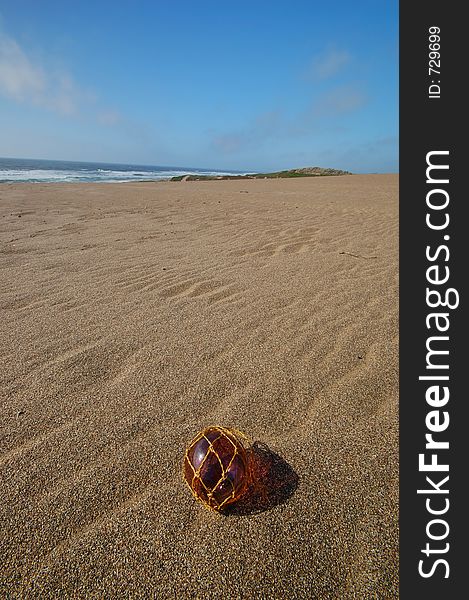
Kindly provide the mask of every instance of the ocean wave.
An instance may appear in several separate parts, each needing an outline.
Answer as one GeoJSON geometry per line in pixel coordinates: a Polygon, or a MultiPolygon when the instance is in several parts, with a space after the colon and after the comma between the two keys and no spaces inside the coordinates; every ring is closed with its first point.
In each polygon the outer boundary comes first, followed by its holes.
{"type": "Polygon", "coordinates": [[[107,169],[103,168],[91,169],[79,168],[75,169],[0,169],[0,183],[7,183],[22,182],[37,183],[97,182],[117,183],[131,181],[165,180],[175,176],[186,175],[201,175],[214,176],[233,175],[237,173],[226,171],[226,172],[198,170],[164,170],[152,171],[107,169]]]}
{"type": "Polygon", "coordinates": [[[0,182],[7,183],[25,182],[34,183],[106,182],[155,181],[168,179],[175,176],[188,175],[200,175],[217,176],[243,174],[235,171],[223,171],[182,167],[136,164],[129,164],[80,162],[35,159],[0,158],[0,182]]]}

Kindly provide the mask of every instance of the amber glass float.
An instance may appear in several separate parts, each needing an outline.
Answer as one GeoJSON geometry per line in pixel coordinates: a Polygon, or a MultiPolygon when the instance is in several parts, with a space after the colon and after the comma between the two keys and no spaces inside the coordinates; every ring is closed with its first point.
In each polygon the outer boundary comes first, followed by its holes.
{"type": "Polygon", "coordinates": [[[238,500],[246,491],[249,478],[248,460],[245,448],[241,439],[243,435],[230,429],[217,426],[212,426],[199,433],[192,441],[187,448],[184,459],[184,478],[196,498],[204,503],[208,508],[219,511],[224,507],[238,500]]]}

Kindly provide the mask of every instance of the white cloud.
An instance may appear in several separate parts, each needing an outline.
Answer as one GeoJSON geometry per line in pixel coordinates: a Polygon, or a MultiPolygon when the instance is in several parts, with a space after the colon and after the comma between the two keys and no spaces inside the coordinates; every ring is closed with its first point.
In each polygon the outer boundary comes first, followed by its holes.
{"type": "Polygon", "coordinates": [[[63,116],[77,116],[84,107],[94,104],[95,99],[94,95],[80,87],[69,73],[48,68],[31,58],[21,46],[15,40],[0,29],[0,94],[16,102],[40,107],[51,111],[63,116]]]}
{"type": "Polygon", "coordinates": [[[99,124],[107,126],[113,126],[122,123],[122,116],[117,110],[111,109],[101,111],[97,115],[97,120],[99,124]]]}
{"type": "Polygon", "coordinates": [[[5,95],[16,100],[24,101],[30,98],[37,98],[44,94],[46,87],[46,79],[45,74],[41,68],[32,64],[28,58],[16,42],[12,39],[8,37],[0,31],[0,91],[5,95]]]}
{"type": "Polygon", "coordinates": [[[316,117],[332,117],[347,113],[353,112],[361,108],[367,102],[367,97],[364,91],[358,85],[352,84],[338,87],[320,96],[312,106],[311,116],[316,117]]]}
{"type": "Polygon", "coordinates": [[[225,153],[233,153],[247,146],[260,144],[276,136],[285,128],[285,120],[282,114],[278,111],[269,111],[258,115],[243,131],[229,133],[225,133],[215,136],[213,140],[213,145],[225,153]]]}
{"type": "Polygon", "coordinates": [[[320,94],[312,101],[308,109],[292,114],[286,114],[279,111],[270,111],[259,115],[253,120],[237,131],[220,132],[212,137],[212,144],[223,153],[232,154],[279,140],[292,139],[311,134],[328,128],[336,130],[343,126],[343,117],[354,113],[363,107],[368,101],[368,97],[364,89],[356,84],[350,84],[336,87],[320,94]]]}
{"type": "Polygon", "coordinates": [[[213,142],[214,146],[218,149],[225,153],[232,153],[236,152],[241,149],[248,144],[248,140],[246,135],[242,133],[239,134],[235,133],[226,133],[214,137],[213,142]]]}
{"type": "Polygon", "coordinates": [[[343,68],[349,64],[352,58],[348,51],[331,48],[321,54],[315,57],[311,65],[306,74],[307,79],[324,80],[333,77],[339,73],[343,68]]]}

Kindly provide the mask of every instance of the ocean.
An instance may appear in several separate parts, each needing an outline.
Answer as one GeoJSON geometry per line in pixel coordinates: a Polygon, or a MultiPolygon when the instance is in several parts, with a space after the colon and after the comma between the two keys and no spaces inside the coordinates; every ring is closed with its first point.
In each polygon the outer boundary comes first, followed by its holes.
{"type": "Polygon", "coordinates": [[[0,158],[0,183],[15,182],[40,183],[89,182],[119,182],[161,180],[168,179],[174,176],[187,174],[210,175],[238,175],[244,173],[237,171],[225,171],[175,167],[105,163],[60,161],[28,159],[0,158]]]}

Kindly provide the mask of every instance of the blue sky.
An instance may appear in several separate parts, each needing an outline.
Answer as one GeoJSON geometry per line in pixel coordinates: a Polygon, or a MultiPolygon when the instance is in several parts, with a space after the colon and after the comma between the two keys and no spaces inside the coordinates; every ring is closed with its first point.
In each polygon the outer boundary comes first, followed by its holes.
{"type": "Polygon", "coordinates": [[[394,172],[398,170],[398,11],[396,0],[342,1],[239,2],[88,1],[76,2],[21,0],[0,4],[0,156],[112,162],[225,169],[268,170],[315,165],[347,169],[356,172],[394,172]]]}

